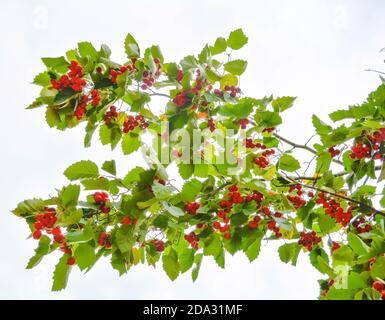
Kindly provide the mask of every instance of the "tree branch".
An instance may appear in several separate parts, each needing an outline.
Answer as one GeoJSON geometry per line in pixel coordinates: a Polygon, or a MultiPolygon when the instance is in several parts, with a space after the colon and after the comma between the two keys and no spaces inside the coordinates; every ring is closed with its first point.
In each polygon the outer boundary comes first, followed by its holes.
{"type": "MultiPolygon", "coordinates": [[[[306,150],[316,155],[318,155],[317,151],[313,149],[306,145],[304,145],[298,144],[287,139],[283,137],[276,133],[273,133],[274,136],[280,140],[292,146],[292,147],[306,150]]],[[[336,159],[332,159],[333,162],[335,163],[343,166],[343,162],[340,161],[336,159]]]]}

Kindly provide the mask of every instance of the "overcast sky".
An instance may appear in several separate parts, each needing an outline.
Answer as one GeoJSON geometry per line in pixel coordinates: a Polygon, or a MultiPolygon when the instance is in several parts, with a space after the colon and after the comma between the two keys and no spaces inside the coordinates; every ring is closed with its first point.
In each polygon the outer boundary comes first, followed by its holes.
{"type": "Polygon", "coordinates": [[[112,48],[114,60],[124,61],[123,41],[127,32],[132,33],[143,48],[153,44],[159,44],[167,60],[178,60],[187,54],[196,53],[208,42],[212,42],[218,36],[227,36],[230,31],[242,27],[249,38],[249,43],[237,56],[249,61],[248,69],[242,79],[242,88],[248,95],[256,97],[273,94],[298,96],[295,107],[286,113],[281,133],[302,143],[312,134],[311,115],[315,113],[324,119],[333,110],[360,102],[379,85],[378,75],[363,71],[368,68],[383,68],[384,55],[378,51],[385,46],[385,2],[380,0],[352,0],[230,1],[224,0],[186,1],[129,1],[73,1],[1,0],[0,5],[0,81],[2,122],[0,126],[1,139],[0,218],[0,298],[7,299],[17,298],[82,299],[91,298],[120,299],[315,299],[318,294],[318,279],[322,276],[310,266],[307,255],[301,254],[296,268],[281,263],[276,252],[277,245],[272,243],[263,247],[259,258],[251,264],[243,254],[227,257],[225,270],[221,270],[208,257],[204,260],[198,282],[192,283],[189,272],[172,283],[160,268],[137,267],[121,278],[105,259],[85,276],[76,270],[72,271],[67,289],[59,293],[50,293],[51,275],[59,255],[48,257],[34,271],[24,269],[36,243],[25,239],[28,235],[27,225],[9,212],[24,198],[43,197],[56,193],[54,189],[68,183],[62,174],[65,168],[77,160],[90,159],[100,163],[115,157],[122,176],[134,163],[121,155],[119,149],[112,154],[96,140],[91,148],[85,150],[82,145],[83,127],[61,133],[45,125],[43,110],[28,111],[23,109],[36,97],[38,89],[30,84],[35,74],[44,69],[39,57],[61,55],[80,41],[91,41],[97,46],[105,42],[112,48]]]}

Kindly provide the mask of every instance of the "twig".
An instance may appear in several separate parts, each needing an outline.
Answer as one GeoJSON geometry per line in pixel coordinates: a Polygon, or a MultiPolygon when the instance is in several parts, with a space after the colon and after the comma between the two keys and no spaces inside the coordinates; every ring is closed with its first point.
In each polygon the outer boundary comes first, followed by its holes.
{"type": "MultiPolygon", "coordinates": [[[[306,150],[316,155],[318,155],[317,151],[313,149],[306,145],[304,145],[298,144],[287,139],[283,137],[276,133],[273,133],[273,135],[279,139],[287,144],[291,145],[292,147],[306,150]]],[[[333,162],[343,166],[343,162],[340,161],[336,159],[332,159],[333,162]]]]}

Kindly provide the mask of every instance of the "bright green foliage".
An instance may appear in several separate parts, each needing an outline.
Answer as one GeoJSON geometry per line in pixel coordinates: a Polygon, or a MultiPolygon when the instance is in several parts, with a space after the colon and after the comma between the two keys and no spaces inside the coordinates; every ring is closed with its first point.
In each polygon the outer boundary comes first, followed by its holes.
{"type": "Polygon", "coordinates": [[[80,161],[68,167],[63,173],[72,183],[59,189],[56,195],[47,199],[29,199],[18,204],[13,213],[27,222],[33,238],[38,239],[34,255],[26,265],[29,269],[38,265],[45,256],[60,249],[62,255],[54,271],[52,291],[66,288],[69,272],[76,266],[86,273],[102,258],[110,259],[112,268],[122,275],[140,263],[162,268],[171,280],[190,270],[193,282],[197,279],[204,260],[211,259],[224,269],[227,253],[243,252],[252,263],[259,256],[262,242],[279,241],[278,257],[285,263],[296,265],[298,257],[308,254],[310,262],[323,277],[320,282],[320,299],[380,299],[382,294],[372,288],[372,282],[385,280],[385,192],[381,183],[385,176],[383,161],[385,154],[385,84],[381,84],[363,103],[333,112],[328,123],[314,115],[312,121],[317,137],[304,144],[293,142],[281,136],[279,126],[283,123],[284,111],[292,107],[296,98],[291,96],[254,98],[245,96],[240,87],[240,76],[246,71],[247,61],[232,56],[249,41],[242,30],[238,29],[204,47],[197,56],[186,56],[178,63],[167,61],[156,44],[142,51],[130,33],[123,42],[128,61],[120,65],[110,60],[111,50],[103,44],[98,51],[90,42],[82,42],[61,57],[42,59],[47,69],[34,78],[33,83],[41,87],[41,93],[28,108],[46,107],[45,120],[50,127],[65,130],[85,122],[85,147],[90,146],[95,132],[102,144],[119,149],[130,159],[141,156],[148,166],[132,168],[129,172],[118,172],[115,160],[108,160],[99,166],[90,160],[80,161]],[[153,145],[145,145],[141,137],[142,132],[164,139],[184,131],[190,134],[190,139],[170,139],[169,148],[156,139],[153,145]],[[155,94],[165,99],[164,108],[159,115],[151,109],[151,99],[155,94]],[[177,186],[170,175],[169,164],[175,162],[184,184],[177,186]],[[209,138],[191,147],[192,135],[197,130],[209,138]],[[177,161],[186,151],[188,159],[197,158],[186,163],[177,161]],[[164,134],[161,127],[168,124],[169,134],[164,134]],[[246,134],[246,140],[237,145],[242,133],[246,134]],[[225,155],[227,162],[216,161],[225,155]],[[204,157],[211,156],[211,162],[204,157]]]}

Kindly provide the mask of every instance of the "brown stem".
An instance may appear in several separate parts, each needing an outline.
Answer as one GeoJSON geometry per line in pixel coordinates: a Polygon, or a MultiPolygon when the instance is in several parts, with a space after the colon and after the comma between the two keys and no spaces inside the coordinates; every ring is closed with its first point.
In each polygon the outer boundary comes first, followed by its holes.
{"type": "MultiPolygon", "coordinates": [[[[316,155],[318,155],[318,152],[315,150],[306,145],[304,145],[298,144],[287,139],[283,137],[276,133],[272,134],[279,139],[287,144],[291,145],[292,147],[306,150],[316,155]]],[[[343,162],[340,161],[336,159],[332,159],[333,162],[339,164],[339,165],[343,165],[343,162]]]]}
{"type": "Polygon", "coordinates": [[[367,204],[362,202],[345,196],[320,188],[314,186],[296,182],[296,184],[299,184],[305,188],[311,189],[320,192],[326,193],[333,196],[362,206],[367,208],[368,209],[372,210],[375,214],[379,214],[383,216],[385,216],[385,213],[376,209],[373,207],[367,204]]]}

